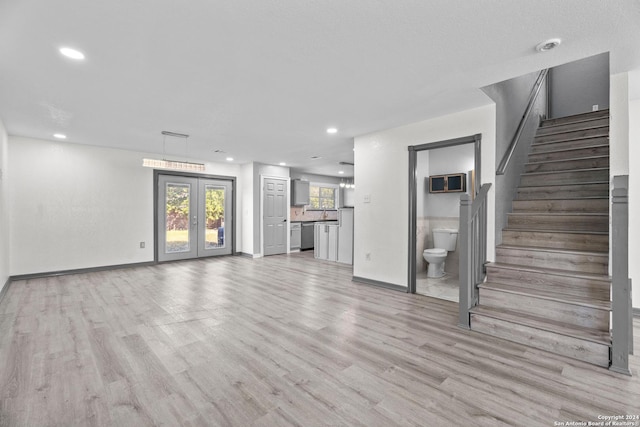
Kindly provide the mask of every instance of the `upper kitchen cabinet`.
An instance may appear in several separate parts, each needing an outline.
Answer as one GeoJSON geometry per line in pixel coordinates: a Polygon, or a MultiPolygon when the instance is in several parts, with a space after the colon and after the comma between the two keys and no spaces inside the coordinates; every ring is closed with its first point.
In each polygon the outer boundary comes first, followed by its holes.
{"type": "Polygon", "coordinates": [[[293,180],[292,191],[291,206],[302,206],[310,204],[310,200],[309,181],[297,180],[293,180]]]}

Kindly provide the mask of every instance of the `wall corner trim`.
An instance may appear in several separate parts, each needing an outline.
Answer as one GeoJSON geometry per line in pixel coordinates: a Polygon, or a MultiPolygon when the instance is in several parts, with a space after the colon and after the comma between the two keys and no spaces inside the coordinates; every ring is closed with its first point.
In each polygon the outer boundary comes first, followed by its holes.
{"type": "Polygon", "coordinates": [[[361,277],[357,276],[353,276],[352,279],[353,282],[365,284],[373,286],[380,287],[393,290],[408,293],[408,287],[390,283],[375,280],[361,277]]]}

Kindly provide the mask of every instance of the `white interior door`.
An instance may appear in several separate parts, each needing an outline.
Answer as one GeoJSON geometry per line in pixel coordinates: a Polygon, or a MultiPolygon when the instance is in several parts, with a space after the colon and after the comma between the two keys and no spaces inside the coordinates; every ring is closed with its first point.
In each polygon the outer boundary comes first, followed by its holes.
{"type": "Polygon", "coordinates": [[[168,261],[227,254],[232,254],[233,223],[232,208],[232,181],[159,174],[158,180],[157,233],[158,239],[157,252],[159,261],[168,261]]]}
{"type": "Polygon", "coordinates": [[[267,255],[282,254],[286,253],[288,228],[287,225],[287,210],[288,206],[287,193],[287,179],[264,178],[263,197],[263,255],[267,255]]]}

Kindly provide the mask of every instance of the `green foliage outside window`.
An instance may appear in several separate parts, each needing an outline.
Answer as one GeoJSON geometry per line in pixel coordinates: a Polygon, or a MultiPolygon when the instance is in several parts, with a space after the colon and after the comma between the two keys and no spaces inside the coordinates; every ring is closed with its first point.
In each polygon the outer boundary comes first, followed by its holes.
{"type": "Polygon", "coordinates": [[[317,186],[310,186],[310,205],[309,205],[311,209],[336,209],[336,188],[317,186]]]}
{"type": "MultiPolygon", "coordinates": [[[[168,230],[173,230],[188,229],[189,219],[190,187],[187,185],[168,184],[166,188],[166,204],[167,226],[168,230]]],[[[207,224],[207,228],[216,228],[223,225],[224,217],[224,204],[225,192],[223,188],[219,188],[207,186],[206,197],[205,212],[207,224]]]]}

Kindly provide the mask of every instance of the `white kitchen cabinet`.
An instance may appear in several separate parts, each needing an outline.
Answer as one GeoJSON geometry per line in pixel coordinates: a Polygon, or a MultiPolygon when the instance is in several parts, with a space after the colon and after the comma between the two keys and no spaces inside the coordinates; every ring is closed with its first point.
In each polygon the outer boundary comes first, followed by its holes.
{"type": "Polygon", "coordinates": [[[337,261],[338,253],[338,225],[335,223],[315,223],[314,244],[314,258],[324,260],[337,261]]]}

